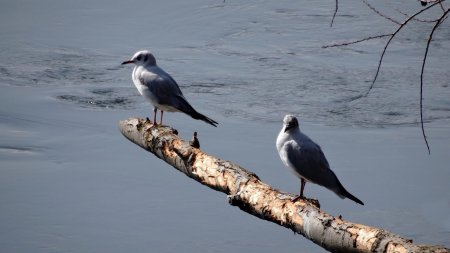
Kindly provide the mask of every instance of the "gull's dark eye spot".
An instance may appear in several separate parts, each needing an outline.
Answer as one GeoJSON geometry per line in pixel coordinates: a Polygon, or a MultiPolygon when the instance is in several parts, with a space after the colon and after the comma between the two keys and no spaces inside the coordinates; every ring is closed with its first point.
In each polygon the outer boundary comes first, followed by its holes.
{"type": "Polygon", "coordinates": [[[139,54],[139,57],[138,55],[136,59],[139,61],[141,61],[141,56],[139,54]]]}

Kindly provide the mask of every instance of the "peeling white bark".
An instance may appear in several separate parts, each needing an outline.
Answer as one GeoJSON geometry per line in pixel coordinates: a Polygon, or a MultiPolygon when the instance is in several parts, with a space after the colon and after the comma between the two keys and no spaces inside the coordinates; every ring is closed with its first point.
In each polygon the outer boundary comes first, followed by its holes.
{"type": "Polygon", "coordinates": [[[119,123],[120,129],[123,135],[136,144],[147,150],[193,179],[213,189],[227,194],[229,203],[246,212],[265,220],[273,222],[290,229],[297,233],[302,235],[330,252],[412,252],[427,252],[450,253],[449,249],[439,246],[419,245],[415,244],[410,240],[381,229],[349,222],[332,216],[320,210],[318,202],[300,200],[294,203],[290,200],[294,195],[281,192],[260,181],[256,174],[248,171],[236,164],[213,157],[196,148],[191,147],[189,143],[179,138],[176,134],[176,130],[163,126],[155,126],[147,119],[130,118],[119,123]]]}

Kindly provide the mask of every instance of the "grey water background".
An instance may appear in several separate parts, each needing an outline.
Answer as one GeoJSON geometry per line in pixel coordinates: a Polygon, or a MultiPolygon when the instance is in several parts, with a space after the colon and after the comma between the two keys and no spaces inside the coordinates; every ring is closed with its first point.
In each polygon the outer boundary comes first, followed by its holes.
{"type": "MultiPolygon", "coordinates": [[[[348,190],[365,202],[365,207],[337,198],[331,191],[307,183],[305,195],[319,199],[325,211],[351,221],[384,228],[420,243],[440,244],[450,247],[450,111],[449,30],[447,21],[436,33],[430,51],[425,74],[424,105],[425,125],[432,153],[428,156],[419,127],[419,72],[428,34],[432,24],[417,22],[400,33],[389,48],[379,78],[369,96],[361,97],[369,87],[385,40],[375,40],[350,47],[321,49],[325,45],[393,31],[394,25],[374,13],[359,1],[342,1],[333,28],[329,26],[335,1],[123,1],[1,1],[0,7],[0,252],[248,252],[325,252],[321,248],[286,229],[251,216],[227,204],[226,196],[198,184],[128,141],[118,132],[117,121],[133,116],[151,116],[151,106],[139,96],[131,81],[131,68],[119,65],[137,50],[149,49],[156,55],[158,63],[177,80],[185,95],[199,111],[221,123],[217,129],[181,114],[165,114],[165,122],[178,129],[183,138],[189,139],[194,131],[198,131],[203,150],[215,156],[235,162],[256,173],[264,181],[283,191],[297,193],[300,184],[281,163],[275,150],[275,142],[284,114],[291,113],[298,115],[302,129],[321,145],[333,169],[348,190]]],[[[422,7],[415,1],[377,2],[379,10],[399,20],[403,17],[395,8],[411,14],[422,7]]]]}

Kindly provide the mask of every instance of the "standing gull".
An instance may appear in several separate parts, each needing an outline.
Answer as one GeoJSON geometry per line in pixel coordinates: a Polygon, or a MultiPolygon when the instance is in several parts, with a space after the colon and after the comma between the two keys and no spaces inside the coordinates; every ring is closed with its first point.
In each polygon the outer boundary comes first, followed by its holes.
{"type": "Polygon", "coordinates": [[[154,107],[154,124],[156,124],[156,116],[158,108],[161,112],[160,123],[162,125],[163,111],[174,112],[182,112],[190,116],[195,119],[201,120],[216,127],[217,122],[196,111],[187,101],[175,80],[167,73],[157,65],[155,57],[148,51],[144,50],[136,53],[134,55],[131,59],[123,62],[121,65],[133,63],[136,65],[132,73],[132,80],[141,95],[150,101],[154,107]]]}
{"type": "Polygon", "coordinates": [[[341,198],[348,198],[364,206],[363,202],[348,192],[342,185],[335,174],[330,168],[328,163],[319,145],[314,142],[306,135],[301,132],[299,126],[297,118],[292,115],[285,115],[283,122],[283,126],[276,140],[276,146],[281,159],[286,166],[290,168],[295,175],[301,179],[300,195],[292,199],[294,202],[300,198],[304,198],[303,193],[304,188],[307,181],[320,185],[334,192],[341,198]]]}

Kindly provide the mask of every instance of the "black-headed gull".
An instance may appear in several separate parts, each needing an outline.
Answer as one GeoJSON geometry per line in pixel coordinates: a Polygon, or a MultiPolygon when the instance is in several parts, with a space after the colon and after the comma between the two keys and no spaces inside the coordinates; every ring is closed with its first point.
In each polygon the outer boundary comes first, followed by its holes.
{"type": "Polygon", "coordinates": [[[161,112],[160,124],[162,124],[163,112],[182,112],[190,116],[195,119],[201,120],[214,126],[218,124],[217,122],[196,111],[187,101],[175,80],[167,73],[156,64],[156,60],[152,53],[146,50],[139,51],[129,60],[123,62],[122,64],[130,64],[132,63],[136,65],[132,73],[132,80],[138,90],[142,96],[149,100],[154,107],[154,124],[156,124],[156,115],[158,108],[161,112]]]}
{"type": "Polygon", "coordinates": [[[286,115],[283,120],[283,126],[276,140],[276,146],[281,159],[284,164],[291,169],[294,174],[301,179],[300,195],[292,199],[293,202],[300,198],[304,198],[303,193],[304,187],[307,181],[320,185],[332,191],[342,198],[348,198],[364,206],[363,202],[348,192],[342,185],[335,174],[330,168],[328,162],[323,153],[319,145],[314,142],[306,135],[301,132],[297,118],[292,115],[286,115]]]}

